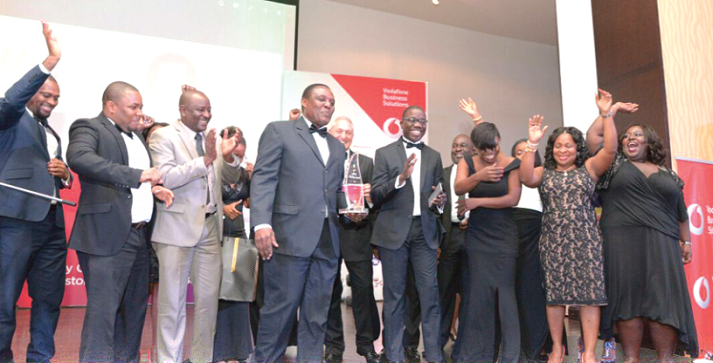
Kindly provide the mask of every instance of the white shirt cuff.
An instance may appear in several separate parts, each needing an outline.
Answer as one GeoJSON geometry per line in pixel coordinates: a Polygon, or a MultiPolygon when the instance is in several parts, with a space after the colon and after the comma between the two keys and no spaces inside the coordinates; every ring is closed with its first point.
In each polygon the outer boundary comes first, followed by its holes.
{"type": "Polygon", "coordinates": [[[260,224],[254,227],[255,232],[257,232],[259,230],[267,228],[272,229],[271,225],[266,223],[262,224],[260,224]]]}
{"type": "Polygon", "coordinates": [[[406,180],[404,180],[401,184],[400,186],[398,183],[399,179],[398,175],[395,181],[395,187],[396,189],[400,189],[405,186],[406,182],[406,180]]]}
{"type": "Polygon", "coordinates": [[[46,74],[50,74],[50,71],[46,69],[46,67],[41,63],[39,63],[39,67],[42,72],[46,74]]]}

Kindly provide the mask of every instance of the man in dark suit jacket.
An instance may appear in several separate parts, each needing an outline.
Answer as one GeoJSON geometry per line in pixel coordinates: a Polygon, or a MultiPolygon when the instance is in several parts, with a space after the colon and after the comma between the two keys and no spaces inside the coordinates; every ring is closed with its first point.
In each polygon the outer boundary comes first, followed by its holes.
{"type": "Polygon", "coordinates": [[[263,259],[264,305],[260,311],[260,322],[254,358],[257,362],[277,362],[284,353],[294,318],[299,306],[298,341],[298,362],[321,362],[329,303],[337,271],[340,252],[337,200],[341,192],[345,157],[343,144],[327,133],[326,127],[334,110],[334,96],[326,85],[315,84],[305,88],[301,102],[304,116],[295,120],[269,123],[261,136],[251,186],[251,220],[255,230],[255,239],[258,250],[263,259]]]}
{"type": "Polygon", "coordinates": [[[448,197],[442,217],[442,222],[447,232],[441,246],[437,274],[441,306],[441,339],[440,344],[442,349],[449,339],[453,317],[455,309],[456,295],[461,290],[465,264],[465,231],[467,224],[467,218],[458,214],[456,206],[457,197],[454,190],[454,185],[458,162],[463,158],[464,154],[470,154],[473,148],[470,137],[464,134],[459,134],[453,140],[451,150],[452,165],[443,169],[443,183],[444,191],[448,197]]]}
{"type": "MultiPolygon", "coordinates": [[[[28,361],[49,361],[55,354],[54,337],[64,291],[67,247],[62,206],[56,203],[18,191],[0,186],[0,268],[0,362],[13,362],[12,340],[15,329],[15,306],[27,279],[29,295],[32,299],[31,322],[31,339],[26,356],[28,361]]],[[[71,178],[68,168],[62,160],[61,139],[46,121],[59,100],[59,87],[56,80],[49,75],[61,58],[61,50],[48,24],[43,22],[43,31],[50,55],[42,63],[31,70],[8,90],[4,98],[0,99],[0,182],[52,196],[59,196],[59,190],[69,185],[71,178]]]]}
{"type": "Polygon", "coordinates": [[[107,87],[102,98],[103,110],[96,118],[76,120],[71,127],[67,158],[70,166],[79,175],[82,189],[78,209],[69,244],[77,253],[84,277],[87,294],[87,305],[81,339],[79,358],[81,362],[138,362],[142,328],[143,328],[149,289],[149,264],[147,226],[155,215],[153,195],[170,205],[173,193],[158,185],[162,178],[157,169],[152,168],[147,146],[139,131],[139,123],[143,122],[142,99],[137,89],[125,82],[114,82],[107,87]]]}
{"type": "MultiPolygon", "coordinates": [[[[349,274],[354,318],[356,326],[356,349],[358,354],[364,357],[368,363],[375,363],[379,361],[379,355],[375,352],[373,344],[379,336],[380,330],[380,321],[373,289],[373,267],[372,263],[373,251],[370,243],[373,221],[377,215],[372,209],[369,215],[360,223],[350,223],[346,221],[340,221],[340,244],[342,257],[346,264],[349,274]]],[[[345,347],[341,310],[341,297],[343,290],[340,274],[338,270],[330,305],[325,345],[325,363],[341,363],[345,347]]],[[[350,149],[354,134],[354,127],[352,122],[347,116],[341,116],[332,121],[328,126],[329,133],[343,143],[347,151],[347,165],[351,156],[357,157],[362,180],[364,183],[365,207],[370,209],[371,199],[370,193],[373,170],[373,160],[365,155],[356,154],[350,149]]]]}
{"type": "Polygon", "coordinates": [[[404,304],[408,261],[412,263],[420,303],[426,359],[430,362],[439,362],[443,360],[439,344],[440,314],[438,287],[436,278],[437,250],[443,237],[444,230],[439,218],[432,208],[436,206],[442,208],[445,201],[445,194],[441,193],[433,200],[428,200],[432,192],[442,180],[442,166],[440,154],[424,144],[421,140],[427,129],[427,121],[424,111],[419,106],[410,106],[404,111],[401,124],[404,136],[393,143],[377,150],[374,175],[372,181],[372,199],[375,205],[381,208],[375,224],[371,242],[379,248],[384,278],[384,297],[385,351],[387,359],[392,362],[400,362],[404,360],[402,345],[404,326],[404,304]]]}

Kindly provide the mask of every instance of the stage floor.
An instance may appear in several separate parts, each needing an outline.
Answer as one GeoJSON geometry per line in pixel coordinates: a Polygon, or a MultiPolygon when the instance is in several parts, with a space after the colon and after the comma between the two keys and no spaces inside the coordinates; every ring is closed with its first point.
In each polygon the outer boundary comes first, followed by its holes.
{"type": "MultiPolygon", "coordinates": [[[[55,338],[56,342],[56,355],[52,362],[69,362],[73,363],[78,362],[78,353],[85,308],[63,308],[61,314],[55,338]]],[[[17,326],[13,343],[13,350],[16,363],[25,363],[25,352],[30,339],[29,332],[29,326],[30,310],[26,309],[17,310],[17,326]]],[[[345,363],[361,363],[365,360],[356,354],[355,345],[355,327],[351,308],[343,303],[342,310],[346,341],[346,350],[343,357],[345,363]]],[[[150,346],[151,332],[151,323],[147,321],[144,327],[141,348],[141,362],[148,362],[147,352],[150,346]]],[[[570,347],[576,347],[576,342],[580,335],[579,321],[568,321],[567,326],[568,342],[570,347]]],[[[190,342],[191,325],[193,313],[193,307],[189,306],[187,310],[187,332],[186,342],[190,342]]],[[[295,362],[296,347],[289,347],[286,353],[285,362],[295,362]]],[[[644,362],[652,361],[655,356],[655,351],[643,349],[642,358],[644,362]]],[[[564,362],[577,362],[576,351],[574,356],[568,356],[564,362]]],[[[381,338],[374,344],[377,352],[382,348],[381,338]]],[[[452,347],[452,341],[446,347],[446,354],[450,355],[452,347]]],[[[691,362],[689,358],[677,357],[679,362],[691,362]]],[[[601,354],[602,342],[598,341],[597,354],[601,354]]],[[[618,346],[618,357],[623,357],[620,344],[618,346]]],[[[187,352],[191,347],[186,347],[187,352]]],[[[378,306],[381,310],[381,302],[378,306]]]]}

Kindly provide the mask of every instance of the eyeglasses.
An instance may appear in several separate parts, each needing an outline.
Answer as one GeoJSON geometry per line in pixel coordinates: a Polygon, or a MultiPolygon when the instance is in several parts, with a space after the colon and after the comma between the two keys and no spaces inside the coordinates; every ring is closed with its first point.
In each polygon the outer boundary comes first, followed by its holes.
{"type": "Polygon", "coordinates": [[[421,125],[426,125],[428,122],[428,120],[424,118],[420,119],[414,118],[415,117],[411,117],[409,118],[403,119],[403,121],[406,121],[412,124],[419,123],[423,124],[421,125]]]}

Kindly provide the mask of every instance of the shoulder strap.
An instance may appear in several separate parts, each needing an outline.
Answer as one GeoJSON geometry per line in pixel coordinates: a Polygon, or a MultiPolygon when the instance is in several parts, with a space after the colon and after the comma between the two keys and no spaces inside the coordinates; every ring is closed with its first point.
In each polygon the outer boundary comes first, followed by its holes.
{"type": "Polygon", "coordinates": [[[469,153],[464,153],[464,158],[469,168],[469,175],[471,175],[475,173],[476,172],[474,164],[472,160],[472,155],[469,153]]]}

